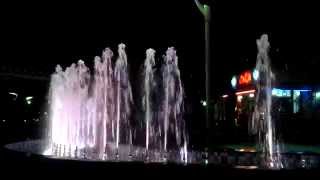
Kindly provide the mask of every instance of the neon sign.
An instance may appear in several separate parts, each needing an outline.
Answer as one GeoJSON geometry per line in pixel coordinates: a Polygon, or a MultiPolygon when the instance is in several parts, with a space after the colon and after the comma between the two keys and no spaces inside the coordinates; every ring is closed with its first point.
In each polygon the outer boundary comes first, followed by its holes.
{"type": "Polygon", "coordinates": [[[252,79],[252,77],[251,72],[247,71],[248,72],[244,72],[244,73],[240,75],[239,80],[239,85],[246,85],[251,83],[252,79]]]}
{"type": "Polygon", "coordinates": [[[272,96],[281,97],[291,97],[291,90],[280,89],[274,88],[272,90],[272,96]]]}

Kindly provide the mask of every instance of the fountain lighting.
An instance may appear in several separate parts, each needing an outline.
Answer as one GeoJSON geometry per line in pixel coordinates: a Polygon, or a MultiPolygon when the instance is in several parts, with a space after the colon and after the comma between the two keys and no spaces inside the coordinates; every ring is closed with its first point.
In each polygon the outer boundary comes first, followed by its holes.
{"type": "Polygon", "coordinates": [[[176,50],[172,47],[168,48],[165,55],[159,73],[155,73],[155,51],[151,49],[146,50],[146,58],[143,67],[141,93],[133,94],[128,71],[128,62],[124,44],[119,44],[118,49],[118,57],[113,65],[113,53],[108,47],[104,50],[102,56],[94,58],[94,71],[90,74],[90,69],[85,65],[84,61],[80,60],[64,70],[57,64],[56,72],[52,75],[50,89],[50,129],[47,148],[42,154],[63,157],[73,157],[89,159],[110,160],[126,160],[133,158],[150,161],[159,161],[164,155],[185,163],[188,159],[188,137],[183,116],[184,102],[184,91],[180,75],[176,50]],[[135,103],[133,101],[135,94],[142,104],[143,121],[136,123],[144,126],[133,126],[133,115],[131,110],[135,103]],[[176,157],[171,157],[173,151],[176,157]],[[144,153],[144,158],[140,157],[144,153]]]}

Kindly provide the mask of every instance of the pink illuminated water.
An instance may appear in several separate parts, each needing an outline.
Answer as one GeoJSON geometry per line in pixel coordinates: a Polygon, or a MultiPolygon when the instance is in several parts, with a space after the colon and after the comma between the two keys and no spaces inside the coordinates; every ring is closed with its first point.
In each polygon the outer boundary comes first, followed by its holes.
{"type": "Polygon", "coordinates": [[[179,149],[184,160],[187,158],[187,135],[185,129],[185,124],[183,118],[183,91],[178,64],[178,59],[174,48],[169,48],[164,56],[161,69],[161,73],[156,74],[154,69],[155,61],[155,52],[152,48],[147,50],[144,66],[143,82],[141,83],[143,108],[144,118],[138,120],[145,123],[145,128],[132,127],[130,122],[133,116],[132,109],[134,105],[133,96],[128,70],[128,66],[127,57],[124,44],[120,44],[118,48],[118,57],[113,64],[113,52],[108,48],[105,49],[101,57],[95,57],[93,72],[85,65],[84,61],[79,60],[77,64],[73,64],[64,70],[58,65],[55,72],[52,76],[50,87],[50,127],[48,147],[44,154],[62,157],[90,158],[103,160],[110,159],[109,155],[119,157],[119,153],[126,152],[131,153],[130,147],[137,146],[133,137],[133,131],[141,133],[145,140],[144,147],[135,149],[145,149],[147,153],[151,143],[153,150],[166,153],[168,150],[168,141],[170,141],[170,149],[179,149]],[[126,147],[130,149],[124,151],[120,149],[126,147]],[[163,80],[156,83],[156,79],[163,80]],[[157,92],[156,98],[152,97],[157,92]]]}

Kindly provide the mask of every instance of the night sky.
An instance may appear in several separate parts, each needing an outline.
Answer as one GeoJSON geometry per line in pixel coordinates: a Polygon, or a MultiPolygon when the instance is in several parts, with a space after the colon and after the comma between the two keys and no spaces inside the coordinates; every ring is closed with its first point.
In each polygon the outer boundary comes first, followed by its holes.
{"type": "MultiPolygon", "coordinates": [[[[192,0],[175,1],[171,0],[141,1],[108,0],[106,1],[92,1],[88,2],[68,1],[22,2],[2,3],[0,7],[1,33],[0,37],[1,48],[0,53],[1,65],[25,67],[37,71],[53,72],[55,64],[61,63],[64,67],[82,58],[88,64],[92,63],[94,56],[99,55],[105,47],[111,47],[116,53],[117,45],[122,42],[127,45],[128,59],[133,71],[139,67],[144,59],[146,49],[151,47],[157,51],[157,59],[160,60],[168,46],[176,46],[183,79],[187,88],[191,86],[199,87],[199,92],[204,90],[204,38],[203,18],[196,8],[192,0]]],[[[221,1],[206,1],[212,6],[211,51],[213,66],[213,77],[215,91],[221,93],[229,84],[232,75],[237,74],[244,70],[253,68],[255,64],[257,51],[256,40],[262,33],[267,33],[270,39],[272,64],[276,69],[283,70],[286,64],[293,71],[309,72],[316,71],[320,64],[319,45],[319,21],[320,13],[315,4],[295,3],[288,1],[284,2],[274,1],[261,1],[257,2],[220,0],[221,1]]]]}

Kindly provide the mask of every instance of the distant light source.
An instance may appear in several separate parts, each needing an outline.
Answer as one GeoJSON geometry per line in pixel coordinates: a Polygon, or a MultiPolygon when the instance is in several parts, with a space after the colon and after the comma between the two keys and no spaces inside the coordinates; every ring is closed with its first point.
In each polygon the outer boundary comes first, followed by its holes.
{"type": "Polygon", "coordinates": [[[252,76],[250,71],[245,71],[247,72],[242,73],[239,78],[239,85],[247,85],[251,83],[252,81],[252,76]]]}
{"type": "Polygon", "coordinates": [[[7,122],[5,121],[7,120],[2,120],[3,123],[7,122]]]}
{"type": "Polygon", "coordinates": [[[31,100],[34,98],[32,96],[29,96],[24,99],[28,100],[26,101],[31,100]]]}
{"type": "Polygon", "coordinates": [[[237,97],[237,101],[240,102],[242,101],[243,97],[244,96],[240,95],[238,96],[237,97]]]}
{"type": "Polygon", "coordinates": [[[9,94],[17,97],[19,95],[17,93],[13,92],[9,92],[9,94]]]}
{"type": "Polygon", "coordinates": [[[29,96],[25,98],[26,101],[29,106],[32,102],[33,98],[32,96],[31,96],[29,96]]]}
{"type": "Polygon", "coordinates": [[[242,91],[234,93],[237,95],[240,95],[254,93],[255,92],[254,88],[253,90],[242,91]]]}
{"type": "Polygon", "coordinates": [[[222,98],[227,98],[228,97],[227,93],[226,95],[223,95],[222,98]]]}
{"type": "Polygon", "coordinates": [[[258,80],[259,76],[259,71],[256,69],[254,69],[253,74],[253,78],[254,80],[258,80]]]}
{"type": "Polygon", "coordinates": [[[14,100],[16,100],[18,98],[18,94],[14,92],[9,92],[10,95],[14,96],[14,100]]]}
{"type": "Polygon", "coordinates": [[[254,93],[250,93],[249,96],[251,98],[253,98],[255,96],[254,93]]]}
{"type": "Polygon", "coordinates": [[[317,98],[315,99],[320,99],[320,92],[316,92],[315,97],[317,98]]]}
{"type": "Polygon", "coordinates": [[[287,90],[274,88],[272,90],[272,96],[281,97],[291,97],[291,90],[287,90]]]}
{"type": "Polygon", "coordinates": [[[256,169],[259,167],[257,166],[246,166],[239,165],[235,166],[235,168],[242,169],[256,169]]]}
{"type": "Polygon", "coordinates": [[[299,97],[300,96],[300,92],[302,92],[298,90],[294,90],[294,97],[299,97]]]}
{"type": "Polygon", "coordinates": [[[203,106],[207,106],[207,102],[203,100],[201,100],[202,107],[203,106]]]}
{"type": "Polygon", "coordinates": [[[231,84],[233,88],[236,88],[237,83],[237,79],[236,76],[233,76],[231,80],[231,84]]]}
{"type": "Polygon", "coordinates": [[[305,92],[309,92],[313,90],[307,89],[303,89],[301,90],[297,90],[295,91],[305,92]]]}
{"type": "Polygon", "coordinates": [[[26,121],[28,120],[24,120],[24,123],[28,122],[26,121]]]}

